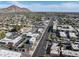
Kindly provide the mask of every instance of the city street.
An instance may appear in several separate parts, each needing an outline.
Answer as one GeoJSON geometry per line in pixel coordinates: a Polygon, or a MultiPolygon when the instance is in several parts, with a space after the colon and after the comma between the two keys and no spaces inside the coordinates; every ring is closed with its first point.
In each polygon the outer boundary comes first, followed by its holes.
{"type": "Polygon", "coordinates": [[[46,40],[48,37],[48,30],[49,28],[52,24],[52,19],[51,19],[43,35],[35,51],[33,55],[33,57],[40,56],[40,57],[44,56],[44,55],[46,51],[46,47],[47,41],[46,40]]]}

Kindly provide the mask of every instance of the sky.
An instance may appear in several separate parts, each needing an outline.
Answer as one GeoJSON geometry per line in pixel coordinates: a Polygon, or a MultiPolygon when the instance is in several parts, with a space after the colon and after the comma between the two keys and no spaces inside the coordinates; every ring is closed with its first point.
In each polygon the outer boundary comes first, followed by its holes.
{"type": "Polygon", "coordinates": [[[4,8],[9,6],[14,5],[24,8],[27,8],[31,10],[31,11],[38,12],[79,12],[79,1],[0,1],[0,8],[4,8]]]}

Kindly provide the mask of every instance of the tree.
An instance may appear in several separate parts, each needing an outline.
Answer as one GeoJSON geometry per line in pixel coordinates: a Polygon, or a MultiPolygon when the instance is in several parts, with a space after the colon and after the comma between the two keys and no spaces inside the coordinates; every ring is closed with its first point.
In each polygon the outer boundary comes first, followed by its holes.
{"type": "Polygon", "coordinates": [[[72,37],[73,38],[71,38],[73,43],[75,43],[77,39],[72,37]]]}
{"type": "Polygon", "coordinates": [[[53,38],[54,40],[54,35],[52,38],[52,33],[49,33],[48,40],[51,41],[52,41],[53,38]]]}
{"type": "Polygon", "coordinates": [[[4,38],[5,36],[5,32],[4,31],[0,31],[0,39],[4,38]]]}
{"type": "Polygon", "coordinates": [[[48,38],[48,40],[53,41],[55,40],[56,42],[58,40],[58,36],[57,38],[56,35],[51,33],[49,33],[48,38]]]}
{"type": "Polygon", "coordinates": [[[9,42],[7,46],[8,49],[12,50],[13,48],[13,43],[9,42]]]}
{"type": "Polygon", "coordinates": [[[41,16],[35,16],[35,21],[41,21],[41,16]]]}
{"type": "Polygon", "coordinates": [[[64,45],[62,43],[63,38],[60,38],[60,41],[58,47],[59,45],[59,51],[60,49],[59,53],[60,51],[60,56],[62,56],[62,49],[64,45]]]}
{"type": "Polygon", "coordinates": [[[23,26],[24,25],[15,25],[14,27],[17,31],[21,29],[23,26]]]}

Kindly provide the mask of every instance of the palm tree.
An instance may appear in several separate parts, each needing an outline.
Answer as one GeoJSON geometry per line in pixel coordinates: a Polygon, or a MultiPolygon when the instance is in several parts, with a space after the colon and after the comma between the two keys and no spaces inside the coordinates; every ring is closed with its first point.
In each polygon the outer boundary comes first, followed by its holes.
{"type": "Polygon", "coordinates": [[[60,38],[60,41],[58,47],[59,45],[59,48],[60,52],[59,50],[60,56],[63,56],[62,53],[63,44],[62,43],[63,38],[60,38]]]}
{"type": "Polygon", "coordinates": [[[5,37],[5,33],[2,29],[2,31],[0,31],[0,39],[4,38],[5,37]]]}
{"type": "Polygon", "coordinates": [[[49,33],[48,38],[49,41],[52,40],[51,37],[51,33],[49,33]]]}
{"type": "Polygon", "coordinates": [[[77,39],[78,38],[72,38],[74,37],[71,38],[73,43],[75,43],[77,39]]]}
{"type": "Polygon", "coordinates": [[[55,39],[57,37],[51,33],[49,33],[48,40],[51,41],[55,39]]]}

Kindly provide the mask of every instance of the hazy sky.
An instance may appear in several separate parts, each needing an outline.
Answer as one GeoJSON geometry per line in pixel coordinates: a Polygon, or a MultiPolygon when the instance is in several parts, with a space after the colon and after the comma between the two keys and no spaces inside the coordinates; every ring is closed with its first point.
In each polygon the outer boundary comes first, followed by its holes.
{"type": "Polygon", "coordinates": [[[35,1],[0,1],[0,7],[3,8],[11,5],[15,5],[20,7],[24,7],[29,9],[33,11],[43,11],[56,12],[79,12],[79,0],[78,2],[76,1],[77,2],[70,1],[72,2],[62,1],[37,1],[39,2],[35,1]]]}

